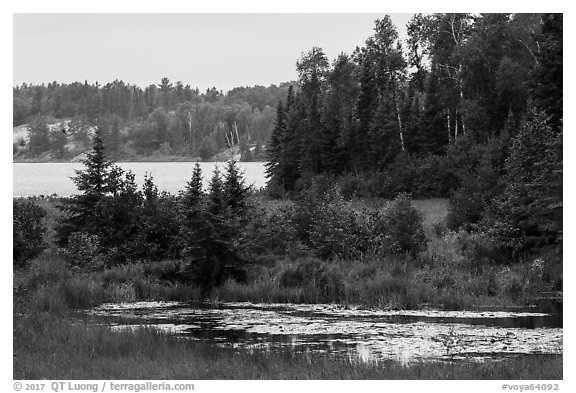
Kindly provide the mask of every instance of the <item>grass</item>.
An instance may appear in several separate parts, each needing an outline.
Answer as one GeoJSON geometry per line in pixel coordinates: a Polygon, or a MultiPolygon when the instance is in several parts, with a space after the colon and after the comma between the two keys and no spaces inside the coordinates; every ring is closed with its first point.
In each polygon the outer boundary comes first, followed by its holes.
{"type": "Polygon", "coordinates": [[[31,316],[16,315],[14,319],[14,379],[225,379],[469,379],[533,379],[555,380],[562,379],[562,356],[524,356],[496,362],[418,363],[407,366],[397,362],[362,363],[345,359],[333,359],[319,355],[278,354],[219,347],[208,343],[198,342],[160,334],[152,330],[143,329],[132,332],[111,332],[108,328],[83,324],[73,323],[65,317],[58,317],[48,313],[38,313],[31,316]]]}
{"type": "Polygon", "coordinates": [[[82,309],[96,306],[106,302],[128,302],[144,300],[184,301],[196,301],[202,298],[200,290],[196,287],[166,278],[172,274],[179,266],[171,261],[152,263],[142,263],[119,266],[96,272],[83,272],[74,270],[64,256],[53,250],[48,250],[33,260],[26,271],[19,271],[14,274],[14,302],[21,306],[25,303],[29,309],[42,312],[64,313],[71,309],[82,309]]]}

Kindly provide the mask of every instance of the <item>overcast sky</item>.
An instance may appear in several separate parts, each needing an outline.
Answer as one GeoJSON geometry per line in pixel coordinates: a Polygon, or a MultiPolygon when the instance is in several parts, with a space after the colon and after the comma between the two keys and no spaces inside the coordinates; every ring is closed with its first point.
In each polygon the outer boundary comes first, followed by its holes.
{"type": "MultiPolygon", "coordinates": [[[[300,54],[316,46],[322,47],[329,59],[333,59],[341,52],[351,53],[356,46],[361,46],[373,32],[374,22],[384,14],[14,14],[14,59],[13,84],[84,81],[106,83],[117,79],[144,87],[152,83],[158,83],[164,75],[174,82],[179,81],[204,90],[213,86],[225,91],[237,86],[268,85],[296,79],[295,63],[300,54]]],[[[390,14],[403,40],[406,36],[406,24],[413,14],[390,14]]]]}

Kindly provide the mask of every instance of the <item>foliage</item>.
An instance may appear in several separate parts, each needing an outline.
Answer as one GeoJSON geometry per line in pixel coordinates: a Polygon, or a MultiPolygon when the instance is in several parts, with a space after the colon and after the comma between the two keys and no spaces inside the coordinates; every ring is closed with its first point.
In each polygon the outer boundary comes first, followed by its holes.
{"type": "Polygon", "coordinates": [[[368,250],[368,244],[371,228],[368,227],[367,222],[362,220],[362,214],[354,210],[351,203],[345,202],[338,187],[334,187],[326,192],[312,211],[311,223],[308,236],[311,244],[318,255],[323,258],[331,258],[336,257],[349,259],[354,258],[362,258],[363,254],[368,250]]]}
{"type": "Polygon", "coordinates": [[[562,219],[563,213],[562,190],[562,133],[554,131],[548,124],[546,114],[536,111],[530,120],[519,132],[513,140],[510,155],[506,161],[505,188],[501,196],[492,203],[483,223],[485,230],[494,240],[499,248],[516,258],[526,251],[552,245],[562,247],[562,219]]]}
{"type": "Polygon", "coordinates": [[[46,246],[44,239],[47,230],[44,224],[43,220],[47,213],[31,200],[18,198],[13,200],[13,259],[14,267],[21,267],[29,260],[39,254],[46,246]]]}
{"type": "Polygon", "coordinates": [[[86,130],[95,127],[103,129],[102,137],[107,147],[107,156],[116,160],[134,158],[134,155],[147,156],[159,155],[165,157],[181,156],[208,159],[225,147],[225,134],[232,130],[232,125],[236,123],[237,137],[244,141],[244,153],[267,143],[272,130],[276,103],[287,92],[288,84],[234,88],[226,94],[214,89],[201,92],[179,82],[161,81],[159,85],[151,85],[144,88],[117,80],[104,85],[74,82],[70,84],[54,82],[39,85],[25,84],[13,87],[13,126],[28,124],[31,138],[25,153],[27,158],[35,158],[50,150],[54,159],[67,159],[90,148],[86,130]],[[50,117],[61,119],[64,126],[50,132],[46,126],[50,117]],[[73,142],[70,156],[62,147],[68,142],[73,142]]]}
{"type": "Polygon", "coordinates": [[[80,267],[91,270],[97,270],[102,268],[103,262],[101,255],[102,250],[101,249],[100,240],[97,235],[93,235],[83,232],[73,232],[68,239],[68,244],[66,248],[66,252],[73,266],[80,267]]]}
{"type": "Polygon", "coordinates": [[[419,211],[412,206],[409,194],[399,194],[386,208],[382,218],[376,226],[376,233],[382,233],[388,246],[394,251],[398,253],[408,253],[414,255],[425,248],[426,242],[426,236],[424,232],[422,216],[419,211]]]}

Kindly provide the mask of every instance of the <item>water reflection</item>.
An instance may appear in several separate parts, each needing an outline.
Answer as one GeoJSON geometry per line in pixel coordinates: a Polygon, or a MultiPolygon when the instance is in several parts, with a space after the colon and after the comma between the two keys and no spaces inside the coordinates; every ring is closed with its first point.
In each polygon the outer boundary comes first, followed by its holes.
{"type": "Polygon", "coordinates": [[[301,353],[313,352],[360,359],[366,361],[392,359],[408,362],[416,360],[473,358],[479,360],[519,354],[543,354],[562,353],[563,336],[562,331],[562,315],[521,311],[500,312],[488,311],[438,311],[434,310],[392,311],[370,310],[332,305],[307,305],[224,303],[215,307],[177,303],[153,303],[111,304],[102,306],[89,313],[96,321],[110,325],[114,330],[133,329],[144,326],[153,327],[167,333],[200,340],[206,340],[229,346],[301,353]]]}

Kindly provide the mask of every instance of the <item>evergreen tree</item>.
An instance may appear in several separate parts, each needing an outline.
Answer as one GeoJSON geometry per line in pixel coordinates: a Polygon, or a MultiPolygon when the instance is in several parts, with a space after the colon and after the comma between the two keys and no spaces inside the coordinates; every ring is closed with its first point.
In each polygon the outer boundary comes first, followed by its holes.
{"type": "MultiPolygon", "coordinates": [[[[193,209],[188,216],[184,230],[184,246],[182,253],[185,263],[183,274],[192,282],[200,286],[203,295],[207,296],[211,288],[221,284],[226,278],[245,279],[245,273],[243,269],[244,261],[239,255],[236,248],[234,238],[237,234],[236,220],[228,203],[233,203],[233,196],[238,197],[236,190],[232,191],[233,185],[242,186],[243,182],[237,169],[235,161],[230,161],[228,168],[228,176],[223,183],[219,170],[215,168],[210,183],[208,201],[206,209],[193,209]]],[[[241,200],[234,200],[236,204],[241,200]]]]}
{"type": "Polygon", "coordinates": [[[352,163],[355,170],[366,170],[370,165],[369,156],[366,154],[369,149],[369,136],[372,120],[378,104],[378,94],[373,75],[370,62],[364,54],[361,60],[360,69],[360,90],[356,110],[357,126],[353,135],[350,139],[350,151],[352,163]]]}
{"type": "Polygon", "coordinates": [[[58,228],[58,244],[66,245],[70,234],[77,232],[84,232],[96,235],[102,235],[102,231],[108,224],[103,213],[103,206],[106,198],[119,193],[123,183],[121,179],[123,172],[106,159],[100,129],[96,129],[93,141],[93,148],[84,161],[85,170],[75,170],[76,174],[72,179],[80,193],[67,200],[61,208],[67,213],[58,228]]]}
{"type": "Polygon", "coordinates": [[[223,186],[224,197],[233,214],[236,214],[242,216],[245,212],[247,205],[246,199],[250,188],[245,185],[245,180],[243,175],[238,167],[237,163],[233,158],[228,161],[223,186]]]}
{"type": "Polygon", "coordinates": [[[516,258],[527,252],[549,245],[562,245],[563,190],[562,175],[562,133],[555,132],[547,121],[547,115],[541,112],[534,112],[532,117],[513,139],[510,154],[505,164],[506,174],[504,179],[505,189],[501,196],[493,202],[484,221],[483,226],[499,247],[516,258]]]}
{"type": "Polygon", "coordinates": [[[542,32],[539,38],[541,42],[540,50],[537,55],[538,63],[533,73],[532,86],[533,84],[532,94],[535,100],[536,105],[550,116],[549,125],[556,129],[561,127],[563,116],[563,14],[545,14],[542,18],[542,32]]]}
{"type": "Polygon", "coordinates": [[[202,171],[199,163],[196,163],[193,171],[191,179],[186,185],[185,190],[181,194],[182,203],[185,208],[189,209],[198,207],[204,194],[203,190],[202,171]]]}
{"type": "Polygon", "coordinates": [[[272,181],[277,181],[281,173],[281,161],[282,148],[281,141],[286,131],[286,118],[282,102],[280,101],[277,106],[275,125],[271,135],[270,140],[267,145],[268,160],[265,164],[266,172],[266,177],[272,181]]]}
{"type": "Polygon", "coordinates": [[[425,154],[439,154],[443,152],[445,148],[449,143],[450,137],[450,128],[449,117],[446,113],[442,104],[438,77],[433,67],[427,81],[427,90],[424,105],[424,112],[422,115],[422,121],[414,136],[415,145],[415,149],[418,153],[425,154]]]}
{"type": "Polygon", "coordinates": [[[306,114],[303,101],[300,94],[294,96],[291,88],[287,97],[286,112],[286,129],[284,134],[281,139],[281,148],[280,160],[281,164],[278,179],[284,190],[291,191],[295,189],[296,183],[302,174],[301,162],[302,158],[302,145],[303,143],[302,132],[306,114]]]}
{"type": "Polygon", "coordinates": [[[322,166],[322,128],[320,112],[320,103],[323,85],[328,68],[328,61],[324,53],[321,48],[315,47],[300,58],[296,66],[299,76],[301,91],[300,97],[304,111],[304,117],[301,122],[297,134],[301,142],[301,147],[300,170],[304,173],[314,174],[319,173],[324,169],[322,166]]]}
{"type": "Polygon", "coordinates": [[[322,133],[321,137],[322,143],[322,166],[326,172],[340,174],[345,171],[349,163],[349,155],[348,146],[351,133],[354,126],[354,110],[358,92],[358,84],[355,78],[355,66],[346,54],[340,54],[336,60],[332,69],[327,76],[326,87],[322,107],[322,133]]]}
{"type": "Polygon", "coordinates": [[[223,215],[225,212],[227,207],[226,202],[226,198],[224,192],[224,187],[220,171],[219,171],[218,167],[215,167],[212,176],[209,186],[209,194],[207,210],[210,214],[217,217],[223,215]]]}
{"type": "Polygon", "coordinates": [[[277,115],[273,132],[268,147],[269,160],[266,164],[266,172],[271,184],[275,184],[285,190],[293,190],[297,179],[300,177],[299,162],[300,164],[301,145],[299,137],[301,120],[305,115],[302,109],[300,99],[295,97],[292,86],[289,86],[285,107],[279,102],[277,110],[277,115]]]}

